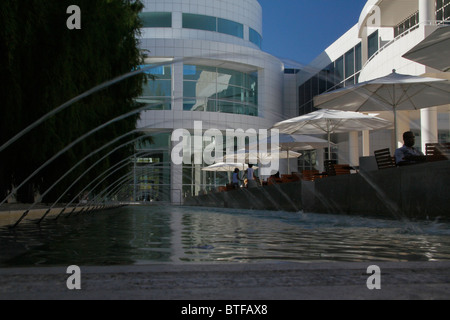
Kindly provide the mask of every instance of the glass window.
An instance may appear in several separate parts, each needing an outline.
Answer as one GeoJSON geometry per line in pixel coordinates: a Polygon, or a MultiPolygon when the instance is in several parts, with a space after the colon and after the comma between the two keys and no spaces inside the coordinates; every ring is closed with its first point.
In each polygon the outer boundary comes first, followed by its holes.
{"type": "Polygon", "coordinates": [[[199,80],[208,81],[207,79],[217,78],[216,72],[216,68],[204,66],[189,65],[185,65],[184,68],[184,80],[193,80],[197,81],[199,80]]]}
{"type": "MultiPolygon", "coordinates": [[[[171,108],[172,85],[171,76],[171,65],[167,66],[160,66],[145,70],[144,73],[150,75],[154,77],[154,79],[148,78],[145,84],[143,84],[142,93],[140,97],[136,99],[137,102],[147,104],[149,110],[170,110],[171,108]]],[[[142,65],[141,68],[147,67],[150,65],[142,65]]]]}
{"type": "Polygon", "coordinates": [[[344,80],[344,61],[343,57],[341,57],[335,61],[335,75],[336,83],[339,83],[344,80]]]}
{"type": "Polygon", "coordinates": [[[368,58],[369,58],[378,51],[379,47],[379,41],[378,34],[378,30],[377,30],[368,37],[368,58]]]}
{"type": "Polygon", "coordinates": [[[140,17],[144,28],[154,28],[158,27],[171,28],[172,26],[172,13],[170,12],[143,12],[139,15],[140,17]]]}
{"type": "Polygon", "coordinates": [[[229,84],[231,85],[242,86],[242,87],[246,85],[245,80],[246,76],[244,73],[236,71],[225,69],[219,68],[218,71],[218,83],[229,84]]]}
{"type": "Polygon", "coordinates": [[[171,80],[148,80],[147,84],[144,85],[143,89],[143,93],[142,95],[146,97],[170,97],[171,95],[171,80]]]}
{"type": "Polygon", "coordinates": [[[203,15],[184,13],[183,12],[182,19],[182,27],[185,28],[196,29],[200,30],[213,31],[217,31],[217,18],[204,15],[203,15]]]}
{"type": "Polygon", "coordinates": [[[218,18],[218,32],[227,34],[238,37],[243,38],[243,25],[239,23],[232,21],[224,19],[218,18]]]}
{"type": "Polygon", "coordinates": [[[262,38],[260,34],[258,32],[251,28],[249,28],[249,40],[260,48],[262,47],[262,38]]]}
{"type": "Polygon", "coordinates": [[[257,115],[257,84],[257,73],[248,74],[228,69],[210,67],[194,65],[184,65],[184,97],[193,97],[184,101],[184,110],[207,111],[215,111],[232,113],[257,115]]]}
{"type": "Polygon", "coordinates": [[[361,43],[355,47],[355,72],[357,72],[361,70],[362,68],[362,52],[361,43]]]}
{"type": "Polygon", "coordinates": [[[353,75],[355,71],[355,67],[354,58],[355,58],[354,49],[352,49],[346,53],[345,56],[345,78],[347,78],[353,75]]]}

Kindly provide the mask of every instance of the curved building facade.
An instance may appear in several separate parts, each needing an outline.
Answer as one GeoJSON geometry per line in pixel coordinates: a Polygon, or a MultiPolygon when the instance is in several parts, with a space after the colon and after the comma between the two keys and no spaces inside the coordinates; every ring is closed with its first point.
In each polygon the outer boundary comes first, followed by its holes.
{"type": "MultiPolygon", "coordinates": [[[[313,97],[322,93],[388,75],[395,69],[397,73],[419,76],[425,75],[439,78],[450,79],[448,69],[442,68],[434,69],[432,64],[450,66],[449,47],[441,44],[448,43],[448,38],[434,39],[429,42],[436,45],[427,51],[421,51],[420,60],[415,60],[407,54],[442,30],[450,28],[450,2],[445,0],[368,0],[362,11],[359,19],[355,25],[338,39],[310,64],[309,70],[321,70],[317,73],[301,71],[298,78],[299,88],[299,115],[314,111],[313,97]]],[[[402,132],[412,130],[416,136],[416,146],[423,150],[427,142],[450,142],[449,119],[450,107],[447,105],[413,111],[399,111],[397,124],[399,129],[396,138],[393,130],[380,130],[372,132],[352,132],[348,134],[333,135],[333,140],[340,146],[333,156],[340,162],[359,166],[359,157],[373,155],[374,150],[390,147],[392,155],[396,147],[403,145],[402,132]]],[[[381,117],[394,122],[393,112],[379,112],[381,117]]]]}
{"type": "Polygon", "coordinates": [[[225,135],[227,129],[257,130],[270,128],[274,123],[283,119],[283,89],[284,67],[281,61],[261,50],[262,34],[262,9],[257,0],[146,0],[141,17],[143,23],[141,48],[146,55],[145,66],[154,78],[148,80],[139,101],[148,105],[147,110],[141,114],[139,128],[153,137],[153,143],[139,146],[139,155],[136,159],[133,187],[134,200],[161,200],[182,203],[184,197],[209,191],[228,182],[228,174],[207,172],[200,170],[206,165],[187,161],[177,165],[172,158],[172,150],[176,143],[170,139],[174,130],[181,129],[192,134],[209,130],[218,130],[225,135]]]}

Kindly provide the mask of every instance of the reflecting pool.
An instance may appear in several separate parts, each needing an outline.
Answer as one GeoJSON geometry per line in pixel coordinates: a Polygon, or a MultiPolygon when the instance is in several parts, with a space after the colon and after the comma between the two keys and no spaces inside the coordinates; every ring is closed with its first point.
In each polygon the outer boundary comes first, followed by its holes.
{"type": "Polygon", "coordinates": [[[429,261],[450,260],[450,221],[405,221],[378,219],[343,215],[242,210],[209,208],[158,206],[131,206],[90,214],[44,221],[40,226],[33,223],[20,224],[17,229],[0,228],[0,267],[92,265],[171,263],[270,262],[295,261],[299,262],[360,261],[429,261]]]}

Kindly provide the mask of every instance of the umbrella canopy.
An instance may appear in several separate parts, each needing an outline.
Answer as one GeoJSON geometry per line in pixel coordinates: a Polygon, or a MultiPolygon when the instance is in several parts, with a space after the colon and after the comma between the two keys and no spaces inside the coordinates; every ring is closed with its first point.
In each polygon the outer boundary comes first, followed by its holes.
{"type": "Polygon", "coordinates": [[[333,109],[348,111],[370,112],[377,111],[394,111],[394,120],[395,136],[397,140],[397,110],[416,110],[429,107],[450,104],[450,82],[444,79],[428,78],[417,76],[398,74],[394,70],[390,75],[343,88],[320,95],[314,98],[314,106],[318,108],[333,109]]]}
{"type": "MultiPolygon", "coordinates": [[[[201,169],[204,171],[208,171],[225,172],[232,172],[237,168],[242,171],[247,169],[248,165],[244,163],[228,163],[220,162],[201,169]]],[[[257,169],[255,166],[252,168],[257,169]]]]}
{"type": "MultiPolygon", "coordinates": [[[[245,161],[250,163],[256,160],[259,163],[266,164],[273,160],[297,158],[301,156],[301,153],[285,150],[280,150],[274,154],[270,152],[259,152],[255,149],[245,150],[247,149],[240,149],[235,153],[227,155],[224,158],[225,161],[238,161],[243,158],[245,161]]],[[[289,170],[289,163],[288,161],[288,172],[289,170]]]]}
{"type": "Polygon", "coordinates": [[[445,72],[450,70],[450,26],[443,26],[434,31],[434,32],[412,49],[402,56],[408,59],[445,72]]]}
{"type": "Polygon", "coordinates": [[[233,161],[243,159],[247,162],[252,163],[253,160],[255,160],[259,163],[260,162],[264,163],[276,159],[286,159],[297,158],[301,156],[301,154],[293,151],[285,151],[281,150],[274,154],[270,152],[257,152],[256,150],[252,150],[240,149],[235,153],[224,156],[224,161],[233,161]]]}
{"type": "MultiPolygon", "coordinates": [[[[301,133],[316,134],[322,134],[326,133],[328,137],[327,143],[329,148],[331,148],[331,141],[330,137],[331,133],[337,133],[355,131],[371,130],[385,128],[391,124],[389,122],[374,115],[367,115],[356,112],[333,110],[325,110],[320,110],[298,117],[286,120],[275,124],[272,128],[277,129],[282,133],[289,134],[301,133]]],[[[331,158],[331,154],[329,151],[329,159],[331,158]]]]}
{"type": "MultiPolygon", "coordinates": [[[[328,141],[323,139],[312,136],[307,135],[293,134],[280,134],[278,137],[278,143],[280,150],[287,151],[309,150],[320,149],[328,146],[328,141]]],[[[263,143],[267,143],[267,145],[271,145],[272,137],[268,138],[259,142],[259,144],[263,143]]]]}

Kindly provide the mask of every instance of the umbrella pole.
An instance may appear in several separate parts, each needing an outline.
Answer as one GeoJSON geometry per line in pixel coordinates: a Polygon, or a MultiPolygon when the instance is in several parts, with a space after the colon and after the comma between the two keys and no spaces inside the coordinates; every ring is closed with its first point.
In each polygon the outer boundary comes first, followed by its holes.
{"type": "Polygon", "coordinates": [[[287,174],[290,174],[290,163],[289,152],[289,148],[287,148],[287,156],[288,166],[288,170],[287,174]]]}

